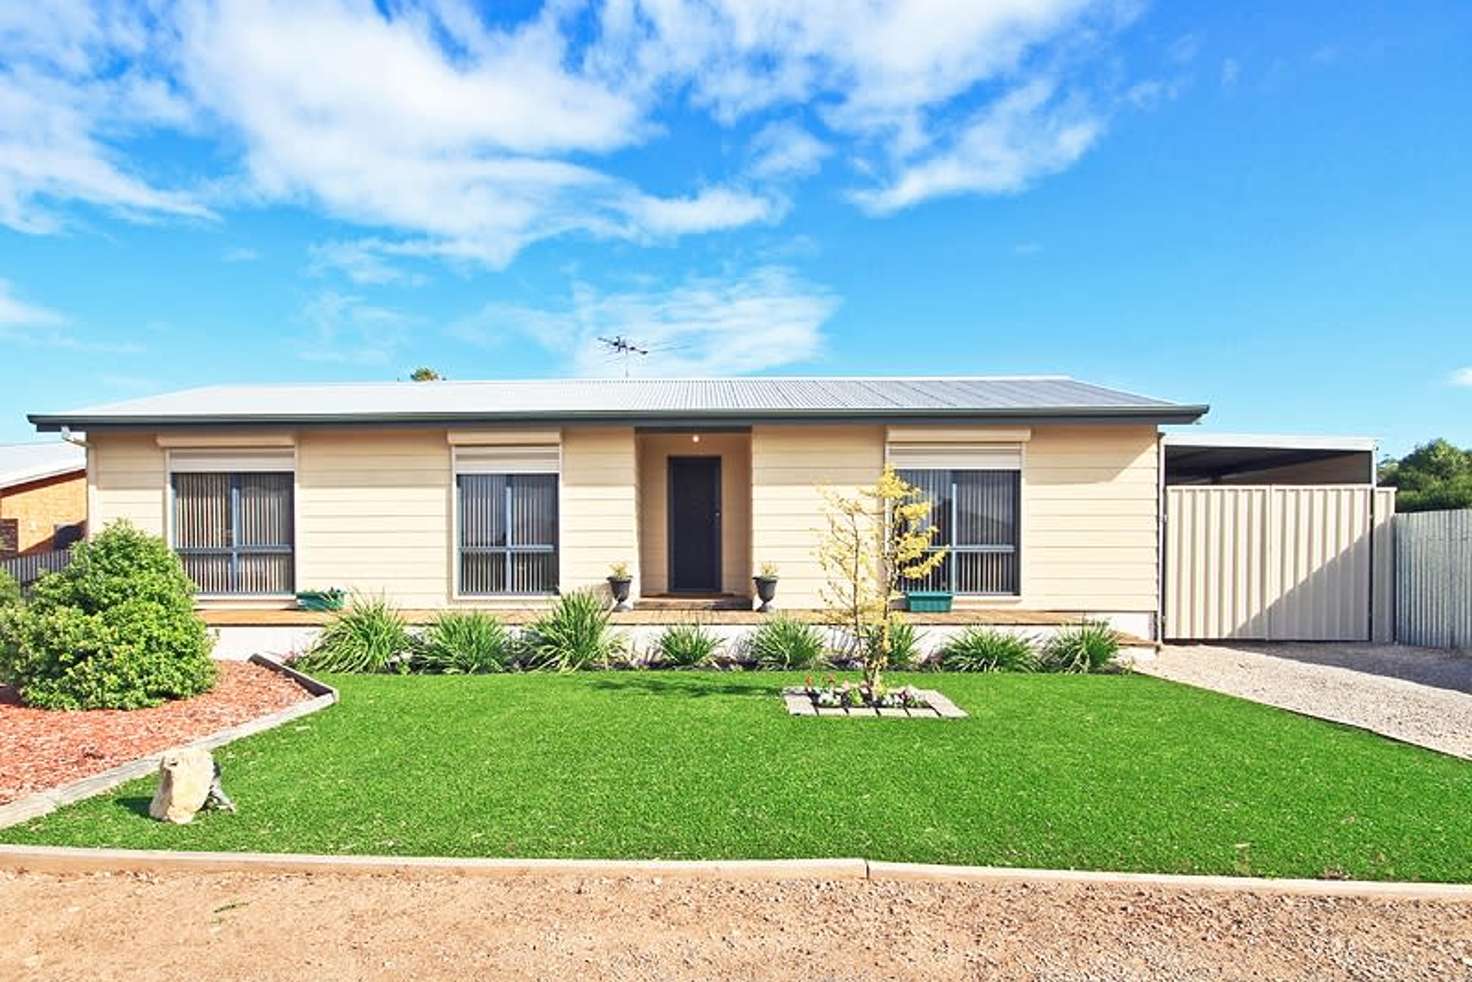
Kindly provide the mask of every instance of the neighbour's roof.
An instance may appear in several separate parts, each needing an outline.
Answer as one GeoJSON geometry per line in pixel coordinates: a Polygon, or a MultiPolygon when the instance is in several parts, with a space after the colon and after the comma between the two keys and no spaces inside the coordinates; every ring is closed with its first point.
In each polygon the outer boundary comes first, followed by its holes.
{"type": "Polygon", "coordinates": [[[42,430],[118,426],[199,424],[448,423],[614,420],[646,424],[762,420],[969,418],[1022,419],[1034,417],[1129,418],[1166,422],[1193,422],[1208,409],[1203,405],[1183,405],[1058,376],[990,376],[986,377],[891,377],[887,378],[777,377],[675,379],[573,379],[506,381],[341,383],[205,387],[61,412],[33,414],[28,418],[42,430]]]}
{"type": "Polygon", "coordinates": [[[0,444],[0,488],[6,488],[86,469],[85,453],[82,448],[68,442],[56,441],[40,443],[0,444]]]}

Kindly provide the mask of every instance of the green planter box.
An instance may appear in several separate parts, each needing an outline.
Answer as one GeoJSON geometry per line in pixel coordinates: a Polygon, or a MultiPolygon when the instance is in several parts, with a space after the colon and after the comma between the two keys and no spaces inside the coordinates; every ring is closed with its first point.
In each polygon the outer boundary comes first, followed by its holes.
{"type": "Polygon", "coordinates": [[[300,609],[311,611],[337,611],[343,608],[346,594],[341,590],[327,590],[325,591],[303,591],[296,594],[296,599],[300,609]]]}
{"type": "Polygon", "coordinates": [[[915,591],[907,594],[907,611],[919,613],[943,613],[951,611],[953,595],[947,591],[915,591]]]}

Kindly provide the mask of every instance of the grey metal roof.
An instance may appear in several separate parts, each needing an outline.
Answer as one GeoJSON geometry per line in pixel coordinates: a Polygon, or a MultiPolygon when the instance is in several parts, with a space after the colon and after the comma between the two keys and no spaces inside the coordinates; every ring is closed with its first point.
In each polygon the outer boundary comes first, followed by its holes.
{"type": "Polygon", "coordinates": [[[79,447],[70,443],[55,440],[48,442],[38,442],[14,444],[0,444],[0,488],[6,488],[76,471],[84,470],[86,466],[85,452],[79,447]]]}
{"type": "Polygon", "coordinates": [[[1033,417],[1144,418],[1162,422],[1192,422],[1208,409],[1203,405],[1181,405],[1058,376],[996,376],[940,378],[766,377],[680,379],[572,379],[505,381],[342,383],[204,387],[62,412],[32,414],[29,418],[42,430],[127,425],[491,422],[609,420],[640,422],[850,419],[981,418],[1015,419],[1033,417]]]}

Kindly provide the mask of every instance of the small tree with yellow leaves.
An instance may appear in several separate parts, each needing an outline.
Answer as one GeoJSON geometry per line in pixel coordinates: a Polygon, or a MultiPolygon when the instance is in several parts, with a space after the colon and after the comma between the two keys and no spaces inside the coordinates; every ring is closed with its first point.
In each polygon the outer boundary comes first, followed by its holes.
{"type": "Polygon", "coordinates": [[[824,489],[828,533],[817,553],[828,578],[821,594],[829,614],[848,629],[859,654],[865,687],[875,694],[893,650],[893,630],[902,617],[894,605],[906,581],[923,579],[944,561],[945,549],[930,551],[937,529],[929,520],[931,505],[921,490],[902,479],[887,465],[874,486],[861,488],[856,495],[846,496],[824,489]]]}

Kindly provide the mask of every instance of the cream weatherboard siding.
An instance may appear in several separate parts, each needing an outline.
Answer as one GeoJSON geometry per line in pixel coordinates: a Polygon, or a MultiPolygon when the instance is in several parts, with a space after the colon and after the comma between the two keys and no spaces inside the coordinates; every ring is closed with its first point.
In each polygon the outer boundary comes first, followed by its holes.
{"type": "MultiPolygon", "coordinates": [[[[698,451],[687,435],[637,435],[632,427],[568,426],[561,431],[560,588],[601,587],[613,562],[627,562],[636,576],[633,596],[665,589],[664,459],[672,452],[722,453],[725,589],[746,594],[752,570],[768,561],[780,567],[779,605],[788,608],[818,607],[823,576],[816,554],[824,529],[822,487],[849,494],[875,479],[885,460],[886,428],[880,425],[756,425],[749,434],[703,434],[698,451]]],[[[405,608],[435,608],[450,605],[526,605],[526,600],[457,599],[454,595],[454,486],[451,442],[444,429],[340,429],[303,429],[297,436],[297,588],[341,586],[382,593],[405,608]]],[[[960,604],[1009,604],[1038,610],[1151,613],[1156,609],[1156,432],[1153,426],[1038,426],[1020,432],[1023,447],[1021,597],[959,600],[960,604]]],[[[98,433],[92,439],[88,476],[93,532],[122,517],[152,533],[166,533],[167,457],[155,434],[98,433]]],[[[180,447],[226,439],[201,432],[164,438],[180,447]]]]}
{"type": "Polygon", "coordinates": [[[565,592],[581,588],[605,586],[612,563],[625,562],[634,576],[631,595],[638,596],[639,586],[638,468],[633,427],[589,428],[564,429],[560,508],[561,589],[565,592]]]}
{"type": "MultiPolygon", "coordinates": [[[[960,606],[1008,604],[1032,609],[1092,613],[1152,613],[1156,610],[1158,463],[1155,426],[1033,427],[1023,446],[1021,594],[1015,598],[957,598],[960,606]]],[[[876,477],[884,462],[885,429],[867,426],[791,427],[755,427],[752,436],[752,564],[772,561],[780,566],[779,603],[788,608],[819,606],[823,576],[814,554],[824,530],[822,485],[847,495],[876,477]]]]}
{"type": "Polygon", "coordinates": [[[89,535],[96,533],[115,521],[126,520],[142,530],[157,535],[164,535],[167,497],[166,453],[158,444],[153,434],[98,434],[91,436],[88,457],[89,535]]]}
{"type": "Polygon", "coordinates": [[[751,441],[747,433],[706,433],[694,444],[691,433],[639,435],[639,482],[640,548],[643,575],[642,594],[656,594],[668,591],[668,457],[673,456],[717,456],[721,458],[722,587],[725,592],[748,596],[751,591],[751,441]]]}
{"type": "Polygon", "coordinates": [[[1029,609],[1077,612],[1155,612],[1158,589],[1158,452],[1155,426],[1100,426],[1036,427],[1025,446],[1022,491],[1023,524],[1021,534],[1022,589],[1018,604],[1029,609]]]}
{"type": "Polygon", "coordinates": [[[450,520],[452,497],[450,450],[444,431],[382,431],[344,429],[303,431],[297,449],[297,551],[298,589],[322,589],[338,585],[388,597],[399,606],[417,608],[444,606],[451,583],[450,520]]]}
{"type": "Polygon", "coordinates": [[[884,428],[880,426],[754,426],[751,435],[752,512],[751,517],[751,557],[753,569],[770,562],[779,566],[778,606],[786,608],[815,608],[822,605],[820,590],[825,579],[816,552],[825,531],[823,487],[843,495],[853,495],[860,486],[872,484],[884,465],[884,428]]]}

